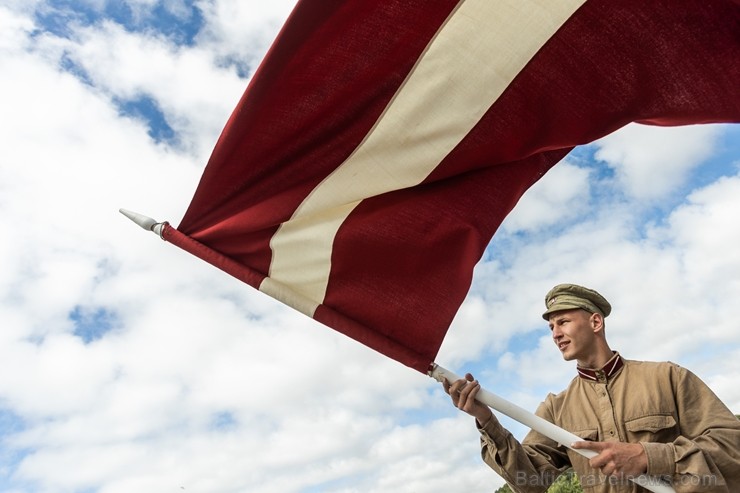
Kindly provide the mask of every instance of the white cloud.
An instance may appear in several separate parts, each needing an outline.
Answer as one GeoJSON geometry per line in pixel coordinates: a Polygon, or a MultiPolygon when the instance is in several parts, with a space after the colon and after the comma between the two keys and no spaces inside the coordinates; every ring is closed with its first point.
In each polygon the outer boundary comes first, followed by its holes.
{"type": "MultiPolygon", "coordinates": [[[[731,280],[730,284],[735,285],[740,276],[740,250],[731,247],[740,241],[740,231],[735,225],[737,218],[737,212],[740,208],[740,196],[737,191],[740,187],[740,175],[723,178],[711,185],[696,191],[689,196],[688,203],[674,212],[669,220],[671,227],[671,238],[678,248],[686,250],[685,268],[690,275],[700,277],[705,280],[705,284],[721,287],[720,280],[731,280]]],[[[727,299],[720,291],[716,294],[722,300],[727,299]]]]}
{"type": "MultiPolygon", "coordinates": [[[[543,328],[542,336],[538,338],[537,346],[529,350],[523,350],[517,354],[507,353],[508,357],[499,362],[498,366],[500,370],[509,372],[517,376],[519,385],[526,390],[535,387],[549,387],[554,393],[564,389],[562,384],[573,378],[573,364],[564,364],[561,355],[556,349],[548,330],[543,328]]],[[[528,404],[536,406],[537,402],[528,404]]]]}
{"type": "Polygon", "coordinates": [[[690,171],[700,165],[712,152],[719,132],[718,127],[705,125],[668,128],[631,124],[596,142],[598,149],[595,158],[603,160],[614,169],[618,180],[626,193],[639,199],[657,200],[684,184],[690,171]]]}
{"type": "Polygon", "coordinates": [[[0,7],[0,50],[6,53],[20,51],[25,48],[25,37],[33,28],[33,22],[26,16],[8,8],[0,7]]]}
{"type": "Polygon", "coordinates": [[[232,69],[215,67],[211,52],[198,47],[175,46],[168,38],[137,32],[130,32],[111,22],[80,29],[74,40],[65,40],[42,38],[37,49],[56,59],[59,65],[71,60],[103,96],[117,102],[135,101],[145,96],[156,101],[167,122],[178,134],[181,142],[202,162],[206,160],[229,114],[244,91],[245,82],[232,69]]]}
{"type": "Polygon", "coordinates": [[[590,200],[590,191],[589,171],[573,164],[566,159],[550,170],[547,174],[547,179],[542,179],[533,185],[523,197],[517,205],[515,211],[506,218],[501,227],[502,231],[510,232],[527,231],[549,226],[563,220],[574,218],[586,211],[590,200]]]}
{"type": "MultiPolygon", "coordinates": [[[[18,14],[25,18],[43,6],[46,0],[6,0],[0,7],[0,20],[4,17],[12,17],[18,14]]],[[[7,35],[12,33],[3,33],[7,35]]]]}
{"type": "Polygon", "coordinates": [[[276,0],[269,2],[257,0],[244,0],[237,2],[226,0],[216,0],[209,2],[201,2],[199,5],[207,22],[200,36],[201,42],[215,52],[223,61],[237,63],[244,69],[253,72],[271,44],[285,20],[295,4],[294,0],[276,0]]]}

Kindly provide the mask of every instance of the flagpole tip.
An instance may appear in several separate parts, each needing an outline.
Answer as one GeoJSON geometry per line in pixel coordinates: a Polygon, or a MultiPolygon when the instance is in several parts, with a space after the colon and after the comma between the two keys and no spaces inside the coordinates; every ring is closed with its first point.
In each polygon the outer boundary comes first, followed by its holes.
{"type": "Polygon", "coordinates": [[[144,229],[151,231],[161,236],[161,233],[163,224],[150,217],[140,214],[120,207],[119,212],[144,229]]]}

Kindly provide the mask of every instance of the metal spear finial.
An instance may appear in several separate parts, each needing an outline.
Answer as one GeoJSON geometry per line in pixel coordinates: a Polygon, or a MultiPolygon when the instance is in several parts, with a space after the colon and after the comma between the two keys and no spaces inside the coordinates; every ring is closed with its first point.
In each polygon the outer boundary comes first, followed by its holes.
{"type": "Polygon", "coordinates": [[[162,235],[162,230],[164,223],[159,222],[152,218],[126,209],[120,208],[119,212],[144,229],[151,231],[161,237],[162,235]]]}

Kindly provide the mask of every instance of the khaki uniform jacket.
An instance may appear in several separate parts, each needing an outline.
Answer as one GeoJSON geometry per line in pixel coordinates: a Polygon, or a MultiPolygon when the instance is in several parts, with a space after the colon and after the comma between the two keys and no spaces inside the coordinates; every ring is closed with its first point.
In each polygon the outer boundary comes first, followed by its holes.
{"type": "MultiPolygon", "coordinates": [[[[716,492],[740,493],[740,422],[704,383],[689,371],[675,364],[622,360],[617,370],[608,377],[603,371],[591,372],[596,378],[583,374],[575,378],[566,390],[557,395],[550,394],[537,410],[537,415],[587,440],[637,442],[642,444],[648,456],[648,474],[668,480],[677,493],[716,492]]],[[[506,480],[514,490],[521,493],[542,492],[563,471],[572,465],[586,493],[647,491],[627,479],[609,478],[589,466],[588,459],[531,430],[521,444],[493,417],[481,430],[482,454],[484,461],[506,480]]],[[[617,353],[610,363],[622,358],[617,353]]]]}

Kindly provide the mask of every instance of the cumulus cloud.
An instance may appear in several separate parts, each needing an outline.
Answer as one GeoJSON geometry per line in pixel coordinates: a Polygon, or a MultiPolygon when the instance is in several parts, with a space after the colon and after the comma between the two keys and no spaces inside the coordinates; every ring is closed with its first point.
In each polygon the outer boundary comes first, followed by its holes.
{"type": "Polygon", "coordinates": [[[590,186],[590,171],[586,168],[580,167],[565,159],[547,173],[547,179],[542,179],[533,185],[517,204],[515,213],[508,216],[502,225],[501,230],[507,232],[526,232],[549,226],[587,213],[591,193],[590,186]]]}
{"type": "MultiPolygon", "coordinates": [[[[212,54],[201,48],[174,45],[168,38],[145,32],[131,32],[116,23],[106,22],[98,25],[80,28],[72,40],[52,37],[43,37],[37,41],[37,50],[47,57],[55,59],[57,64],[71,66],[74,72],[104,97],[110,100],[120,113],[127,113],[127,105],[148,101],[162,116],[163,123],[169,126],[178,137],[178,143],[194,154],[203,162],[207,159],[215,138],[221,130],[227,117],[243,92],[245,83],[232,69],[215,67],[212,54]]],[[[146,123],[145,119],[138,117],[139,122],[146,123]]]]}
{"type": "Polygon", "coordinates": [[[636,124],[631,124],[600,140],[597,144],[596,158],[604,161],[615,170],[616,176],[624,192],[638,199],[655,200],[660,199],[685,183],[688,174],[705,160],[714,150],[719,131],[717,127],[708,125],[667,128],[644,126],[636,124]]]}
{"type": "Polygon", "coordinates": [[[201,42],[212,49],[224,64],[233,64],[244,72],[252,72],[266,52],[283,23],[295,5],[294,0],[280,0],[268,2],[257,0],[249,0],[238,2],[218,0],[199,4],[207,21],[200,35],[201,42]]]}

